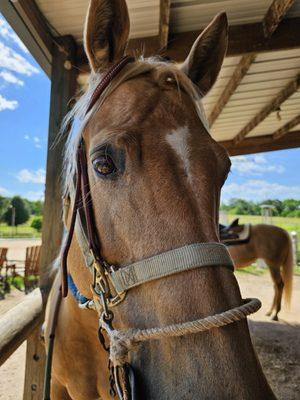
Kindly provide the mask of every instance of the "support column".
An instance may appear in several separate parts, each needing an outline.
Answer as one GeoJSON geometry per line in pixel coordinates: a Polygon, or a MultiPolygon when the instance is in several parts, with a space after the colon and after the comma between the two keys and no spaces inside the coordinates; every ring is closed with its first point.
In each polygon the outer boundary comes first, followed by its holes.
{"type": "MultiPolygon", "coordinates": [[[[52,281],[49,279],[48,272],[49,267],[58,254],[62,238],[62,199],[61,182],[63,163],[64,146],[66,141],[66,136],[59,138],[58,135],[62,121],[69,109],[69,101],[74,96],[76,89],[76,81],[77,71],[74,67],[76,64],[76,44],[72,36],[56,37],[56,42],[53,46],[53,55],[51,79],[51,95],[49,129],[47,157],[46,180],[45,200],[43,216],[42,244],[41,253],[40,276],[40,285],[45,303],[52,281]]],[[[40,328],[37,328],[32,335],[27,341],[27,349],[24,393],[23,400],[42,400],[44,376],[45,354],[39,332],[40,328]]]]}
{"type": "Polygon", "coordinates": [[[71,65],[76,66],[76,45],[72,36],[65,36],[56,39],[57,45],[54,45],[52,69],[51,82],[52,82],[51,93],[49,130],[46,177],[45,203],[44,205],[42,238],[40,288],[47,293],[49,283],[48,274],[48,270],[49,266],[57,256],[61,242],[63,225],[62,224],[62,197],[61,184],[64,148],[67,139],[66,135],[60,138],[58,136],[63,118],[69,110],[69,101],[74,96],[76,89],[76,82],[77,70],[71,65]]]}

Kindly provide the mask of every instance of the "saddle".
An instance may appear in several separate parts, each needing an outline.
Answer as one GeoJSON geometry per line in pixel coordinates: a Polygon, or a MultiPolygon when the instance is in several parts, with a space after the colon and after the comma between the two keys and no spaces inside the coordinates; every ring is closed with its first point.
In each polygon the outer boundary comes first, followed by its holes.
{"type": "Polygon", "coordinates": [[[226,226],[226,225],[219,224],[219,230],[220,238],[221,242],[227,246],[235,245],[240,244],[246,243],[250,240],[251,230],[251,224],[239,225],[239,218],[238,218],[233,221],[232,221],[230,225],[226,226]]]}

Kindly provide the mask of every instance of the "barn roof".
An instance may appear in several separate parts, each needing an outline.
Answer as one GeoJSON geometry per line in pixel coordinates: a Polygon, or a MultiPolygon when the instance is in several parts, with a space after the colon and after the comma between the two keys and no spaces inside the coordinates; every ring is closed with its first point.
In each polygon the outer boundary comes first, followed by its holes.
{"type": "MultiPolygon", "coordinates": [[[[253,0],[249,1],[229,0],[127,0],[131,19],[131,28],[129,49],[137,50],[145,49],[147,54],[154,54],[163,49],[162,53],[180,62],[184,59],[200,30],[206,26],[216,13],[225,10],[229,18],[230,34],[228,54],[215,86],[204,100],[204,104],[211,126],[212,136],[226,146],[231,154],[240,154],[300,146],[300,95],[299,91],[300,53],[300,0],[253,0]]],[[[51,72],[52,58],[52,50],[57,36],[72,35],[78,44],[78,58],[81,65],[85,64],[82,48],[82,30],[88,2],[84,0],[13,0],[2,0],[0,10],[49,76],[51,72]]]]}

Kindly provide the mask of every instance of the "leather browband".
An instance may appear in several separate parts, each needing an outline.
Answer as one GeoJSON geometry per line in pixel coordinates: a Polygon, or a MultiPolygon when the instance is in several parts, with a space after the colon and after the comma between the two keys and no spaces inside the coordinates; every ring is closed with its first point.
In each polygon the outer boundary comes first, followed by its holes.
{"type": "Polygon", "coordinates": [[[86,115],[91,110],[103,92],[121,70],[129,63],[134,61],[135,59],[134,58],[129,56],[124,56],[118,63],[111,67],[111,68],[106,74],[100,82],[96,88],[91,98],[86,111],[86,115]]]}

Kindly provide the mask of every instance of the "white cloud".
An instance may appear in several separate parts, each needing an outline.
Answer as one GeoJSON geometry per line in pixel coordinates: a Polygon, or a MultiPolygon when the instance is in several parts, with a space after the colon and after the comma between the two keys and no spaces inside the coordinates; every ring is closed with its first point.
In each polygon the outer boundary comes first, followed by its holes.
{"type": "Polygon", "coordinates": [[[10,196],[11,193],[5,188],[4,187],[0,187],[0,195],[5,196],[10,196]]]}
{"type": "Polygon", "coordinates": [[[39,137],[35,136],[33,138],[34,145],[36,149],[37,148],[40,149],[42,147],[40,143],[41,141],[39,137]]]}
{"type": "Polygon", "coordinates": [[[44,184],[45,182],[45,177],[46,173],[44,169],[39,169],[35,171],[31,171],[27,169],[23,169],[19,171],[16,176],[19,181],[23,183],[33,183],[44,184]]]}
{"type": "Polygon", "coordinates": [[[246,200],[261,201],[274,198],[282,200],[287,198],[291,198],[300,199],[300,186],[288,186],[276,183],[271,183],[264,180],[248,180],[241,184],[233,183],[225,184],[222,190],[222,201],[228,202],[227,201],[232,198],[242,198],[246,200]]]}
{"type": "Polygon", "coordinates": [[[34,145],[34,147],[39,149],[42,148],[41,141],[41,139],[37,136],[33,136],[33,137],[27,134],[25,136],[24,134],[24,139],[28,141],[32,141],[34,145]]]}
{"type": "Polygon", "coordinates": [[[44,191],[30,191],[26,193],[23,196],[29,200],[33,201],[40,200],[44,200],[44,191]]]}
{"type": "Polygon", "coordinates": [[[236,171],[240,175],[260,176],[266,173],[273,173],[271,172],[282,174],[286,169],[281,165],[273,165],[269,163],[263,155],[258,155],[251,156],[237,156],[231,158],[232,164],[232,171],[236,171]]]}
{"type": "Polygon", "coordinates": [[[22,56],[16,52],[11,48],[5,45],[4,43],[0,42],[0,67],[4,68],[11,71],[29,76],[34,74],[39,73],[39,70],[28,61],[22,56]]]}
{"type": "Polygon", "coordinates": [[[25,46],[18,36],[15,33],[3,17],[0,16],[0,36],[4,38],[5,40],[12,41],[17,44],[20,48],[20,49],[26,53],[29,53],[28,49],[25,46]]]}
{"type": "Polygon", "coordinates": [[[18,106],[18,101],[14,100],[8,100],[5,98],[0,94],[0,111],[7,110],[5,109],[11,110],[15,110],[18,106]]]}
{"type": "Polygon", "coordinates": [[[7,83],[14,84],[18,86],[23,86],[24,84],[24,82],[16,77],[16,76],[11,73],[11,72],[3,70],[4,71],[0,71],[0,77],[7,83]]]}

